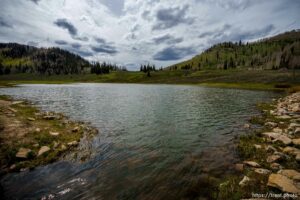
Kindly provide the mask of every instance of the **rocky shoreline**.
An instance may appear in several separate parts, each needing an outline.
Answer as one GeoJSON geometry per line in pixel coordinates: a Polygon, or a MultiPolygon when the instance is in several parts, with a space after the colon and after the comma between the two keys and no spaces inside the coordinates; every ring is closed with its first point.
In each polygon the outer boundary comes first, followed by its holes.
{"type": "Polygon", "coordinates": [[[93,136],[98,133],[97,129],[85,123],[72,121],[62,114],[50,112],[42,112],[33,106],[29,102],[21,101],[15,101],[8,97],[4,96],[0,96],[0,152],[1,175],[12,172],[20,172],[32,169],[40,165],[44,165],[55,161],[59,159],[64,159],[80,161],[84,161],[92,154],[84,145],[80,145],[84,139],[84,143],[89,142],[93,136]]]}
{"type": "MultiPolygon", "coordinates": [[[[232,187],[232,192],[238,193],[237,199],[241,198],[260,199],[300,199],[300,175],[299,171],[300,155],[300,91],[279,99],[274,101],[273,104],[261,104],[262,115],[258,117],[254,117],[250,122],[262,125],[260,129],[254,131],[254,133],[240,137],[238,147],[238,152],[242,158],[242,162],[235,165],[236,170],[242,174],[229,180],[219,186],[221,193],[232,187]]],[[[247,124],[246,128],[250,128],[247,124]]]]}

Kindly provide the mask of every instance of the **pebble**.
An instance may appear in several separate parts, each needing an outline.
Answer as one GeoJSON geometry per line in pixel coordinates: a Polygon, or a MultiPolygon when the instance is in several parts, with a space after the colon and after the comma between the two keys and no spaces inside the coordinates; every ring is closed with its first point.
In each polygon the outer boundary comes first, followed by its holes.
{"type": "Polygon", "coordinates": [[[50,131],[49,134],[53,136],[57,136],[61,133],[57,132],[54,132],[50,131]]]}

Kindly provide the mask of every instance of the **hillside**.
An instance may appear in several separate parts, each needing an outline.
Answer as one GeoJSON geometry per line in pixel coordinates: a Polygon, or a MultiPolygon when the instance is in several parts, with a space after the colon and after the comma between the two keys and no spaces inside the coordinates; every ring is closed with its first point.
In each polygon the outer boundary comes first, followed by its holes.
{"type": "Polygon", "coordinates": [[[34,73],[51,75],[54,74],[77,74],[87,70],[90,66],[89,62],[77,55],[61,49],[57,48],[38,48],[30,46],[13,43],[0,43],[0,74],[27,73],[34,73]]]}
{"type": "Polygon", "coordinates": [[[186,70],[193,69],[191,70],[214,69],[247,69],[274,69],[287,68],[289,69],[300,68],[300,30],[293,30],[293,31],[285,33],[269,38],[250,43],[244,43],[241,41],[235,43],[231,42],[226,42],[215,45],[198,55],[189,60],[176,64],[166,68],[168,70],[179,70],[181,69],[186,70]]]}

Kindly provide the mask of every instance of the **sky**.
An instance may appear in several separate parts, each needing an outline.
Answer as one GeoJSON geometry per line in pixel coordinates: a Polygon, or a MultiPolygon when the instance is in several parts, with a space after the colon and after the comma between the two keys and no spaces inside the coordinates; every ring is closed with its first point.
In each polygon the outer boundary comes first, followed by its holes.
{"type": "Polygon", "coordinates": [[[140,64],[154,64],[158,67],[171,65],[191,58],[217,43],[228,41],[252,41],[294,29],[300,29],[300,0],[295,0],[0,0],[0,42],[15,42],[40,47],[59,47],[80,55],[90,61],[103,61],[125,66],[130,70],[138,70],[140,64]]]}

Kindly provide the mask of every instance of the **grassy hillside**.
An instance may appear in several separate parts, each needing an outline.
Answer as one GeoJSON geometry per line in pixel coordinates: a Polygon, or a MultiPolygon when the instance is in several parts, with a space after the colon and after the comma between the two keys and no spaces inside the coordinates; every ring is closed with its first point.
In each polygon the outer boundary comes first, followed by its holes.
{"type": "Polygon", "coordinates": [[[79,73],[85,70],[90,67],[90,63],[77,55],[61,49],[57,48],[38,48],[30,46],[13,43],[0,43],[0,74],[30,73],[49,74],[70,74],[79,73]]]}
{"type": "Polygon", "coordinates": [[[149,78],[145,72],[126,72],[118,71],[107,74],[100,75],[92,74],[57,75],[53,76],[42,76],[35,74],[23,74],[3,75],[0,80],[0,85],[4,85],[26,83],[68,83],[85,82],[108,83],[149,83],[172,84],[193,84],[209,86],[237,88],[256,89],[276,89],[300,85],[300,70],[295,70],[295,79],[292,70],[240,70],[234,69],[236,70],[211,70],[191,71],[187,72],[182,70],[170,71],[169,70],[152,72],[149,78]]]}
{"type": "Polygon", "coordinates": [[[182,70],[222,69],[275,69],[286,68],[291,69],[296,68],[300,68],[300,30],[296,30],[285,33],[269,38],[251,43],[243,43],[242,41],[234,43],[232,42],[227,42],[215,45],[198,55],[189,60],[168,67],[167,70],[182,70]]]}

